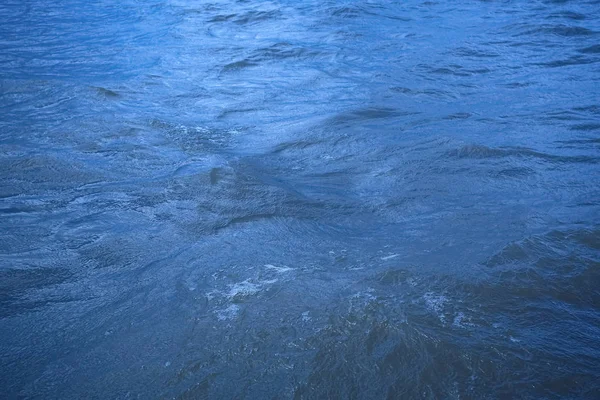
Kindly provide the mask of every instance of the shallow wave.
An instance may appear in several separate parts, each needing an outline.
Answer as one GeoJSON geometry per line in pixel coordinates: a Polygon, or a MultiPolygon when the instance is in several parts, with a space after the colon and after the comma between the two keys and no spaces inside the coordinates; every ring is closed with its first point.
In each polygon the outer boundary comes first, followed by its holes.
{"type": "Polygon", "coordinates": [[[481,145],[468,145],[458,149],[449,151],[447,155],[451,157],[464,158],[494,158],[515,157],[536,158],[554,163],[586,163],[595,164],[600,162],[599,157],[581,156],[562,156],[538,152],[532,149],[524,148],[491,148],[481,145]]]}

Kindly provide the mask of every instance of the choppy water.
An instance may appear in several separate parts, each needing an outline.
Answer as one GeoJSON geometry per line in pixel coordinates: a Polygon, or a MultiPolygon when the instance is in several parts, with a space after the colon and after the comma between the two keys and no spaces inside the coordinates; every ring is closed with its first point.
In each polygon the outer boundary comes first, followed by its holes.
{"type": "Polygon", "coordinates": [[[600,398],[600,3],[596,1],[243,1],[129,0],[77,1],[4,0],[0,5],[0,381],[3,398],[368,399],[600,398]]]}

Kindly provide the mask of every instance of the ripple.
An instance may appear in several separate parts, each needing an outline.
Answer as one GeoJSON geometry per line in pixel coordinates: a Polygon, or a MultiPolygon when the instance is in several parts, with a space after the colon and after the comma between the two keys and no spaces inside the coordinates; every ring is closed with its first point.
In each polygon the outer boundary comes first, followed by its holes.
{"type": "Polygon", "coordinates": [[[594,45],[587,47],[578,49],[578,52],[588,54],[599,54],[600,52],[600,45],[594,45]]]}
{"type": "Polygon", "coordinates": [[[151,2],[101,0],[78,8],[76,3],[8,0],[0,3],[0,304],[0,385],[6,398],[258,398],[597,398],[600,330],[599,187],[598,8],[595,1],[514,1],[290,2],[221,0],[204,4],[182,0],[151,2]]]}
{"type": "Polygon", "coordinates": [[[489,158],[519,157],[536,158],[548,161],[554,163],[577,163],[596,164],[600,161],[597,157],[589,156],[563,156],[539,152],[526,148],[492,148],[480,145],[468,145],[455,150],[452,150],[447,153],[449,157],[482,159],[489,158]]]}
{"type": "Polygon", "coordinates": [[[547,24],[531,27],[526,24],[522,25],[523,32],[516,36],[547,34],[566,37],[579,37],[594,36],[598,34],[598,32],[584,27],[560,24],[553,25],[547,24]]]}

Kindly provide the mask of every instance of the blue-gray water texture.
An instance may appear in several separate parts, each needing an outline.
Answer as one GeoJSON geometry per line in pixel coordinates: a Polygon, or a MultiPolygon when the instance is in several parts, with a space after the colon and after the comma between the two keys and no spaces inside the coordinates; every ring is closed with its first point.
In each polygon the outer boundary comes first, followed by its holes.
{"type": "Polygon", "coordinates": [[[600,2],[596,0],[317,1],[153,0],[2,0],[0,4],[0,398],[15,399],[600,399],[600,2]]]}

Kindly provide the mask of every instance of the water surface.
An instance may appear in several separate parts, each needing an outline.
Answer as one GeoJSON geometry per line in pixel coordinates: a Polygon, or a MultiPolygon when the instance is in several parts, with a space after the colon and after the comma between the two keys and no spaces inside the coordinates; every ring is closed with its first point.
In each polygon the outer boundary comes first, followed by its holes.
{"type": "Polygon", "coordinates": [[[3,397],[57,399],[103,398],[392,399],[600,398],[600,3],[596,1],[264,1],[4,0],[0,5],[0,377],[3,397]]]}

